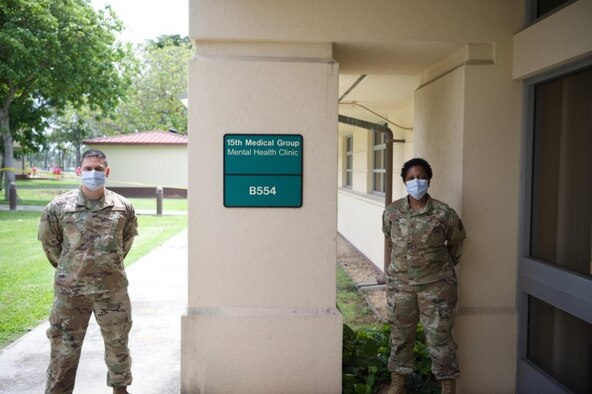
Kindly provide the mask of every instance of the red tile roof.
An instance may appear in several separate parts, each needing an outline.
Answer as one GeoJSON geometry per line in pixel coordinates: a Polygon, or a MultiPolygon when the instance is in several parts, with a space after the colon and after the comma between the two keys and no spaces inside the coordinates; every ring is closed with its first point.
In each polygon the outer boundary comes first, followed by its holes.
{"type": "Polygon", "coordinates": [[[159,145],[186,145],[188,140],[188,136],[175,133],[157,130],[155,131],[148,131],[110,136],[88,139],[82,142],[88,145],[150,145],[154,144],[159,145]]]}

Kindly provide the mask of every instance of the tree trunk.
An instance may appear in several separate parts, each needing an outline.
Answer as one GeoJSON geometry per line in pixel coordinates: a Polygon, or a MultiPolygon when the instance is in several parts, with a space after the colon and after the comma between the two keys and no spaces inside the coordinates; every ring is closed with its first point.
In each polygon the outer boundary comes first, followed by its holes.
{"type": "Polygon", "coordinates": [[[2,137],[4,145],[4,163],[5,185],[5,199],[8,200],[8,194],[10,183],[15,181],[15,175],[13,165],[14,165],[13,154],[13,141],[12,136],[10,132],[9,125],[9,117],[8,110],[0,109],[0,134],[2,137]]]}
{"type": "Polygon", "coordinates": [[[80,166],[81,158],[81,144],[77,144],[75,145],[76,155],[76,162],[74,166],[75,167],[76,167],[80,166]]]}
{"type": "MultiPolygon", "coordinates": [[[[4,189],[3,187],[4,171],[2,170],[0,170],[0,192],[4,189]]],[[[0,162],[0,168],[4,168],[5,166],[4,160],[4,156],[2,153],[2,158],[0,162]]],[[[0,141],[2,139],[1,135],[0,137],[0,141]]]]}

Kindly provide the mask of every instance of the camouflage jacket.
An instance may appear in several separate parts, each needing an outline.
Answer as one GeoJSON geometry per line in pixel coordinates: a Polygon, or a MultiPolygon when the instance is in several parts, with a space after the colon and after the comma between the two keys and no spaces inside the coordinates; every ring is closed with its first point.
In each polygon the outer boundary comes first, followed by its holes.
{"type": "Polygon", "coordinates": [[[80,187],[57,197],[48,204],[41,216],[38,232],[38,238],[49,261],[56,268],[55,277],[55,289],[60,292],[75,295],[98,293],[124,288],[128,285],[123,263],[124,258],[130,249],[137,232],[137,219],[134,210],[128,199],[106,189],[104,195],[95,207],[85,197],[80,187]]]}
{"type": "Polygon", "coordinates": [[[385,275],[387,279],[411,285],[431,283],[448,277],[454,274],[454,266],[459,262],[465,233],[462,222],[454,210],[444,203],[429,197],[426,206],[418,211],[413,211],[406,197],[390,204],[383,213],[383,232],[392,248],[390,264],[385,275]]]}

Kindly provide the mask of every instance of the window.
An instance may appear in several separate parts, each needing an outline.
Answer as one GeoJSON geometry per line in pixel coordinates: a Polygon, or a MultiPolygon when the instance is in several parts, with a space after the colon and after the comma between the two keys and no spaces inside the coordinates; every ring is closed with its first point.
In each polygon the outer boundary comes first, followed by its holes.
{"type": "Polygon", "coordinates": [[[592,392],[592,60],[588,59],[545,76],[541,76],[527,83],[528,110],[526,131],[525,182],[523,192],[523,232],[519,270],[519,295],[520,305],[518,379],[517,392],[592,392]]]}
{"type": "Polygon", "coordinates": [[[577,0],[531,0],[527,2],[528,10],[527,14],[529,18],[529,22],[533,22],[539,19],[547,16],[570,4],[577,0]]]}
{"type": "Polygon", "coordinates": [[[531,242],[530,249],[531,256],[544,261],[584,275],[592,276],[592,94],[592,68],[540,84],[535,87],[535,102],[532,198],[531,242]]]}
{"type": "Polygon", "coordinates": [[[386,135],[378,131],[373,131],[373,166],[372,170],[373,180],[373,192],[378,193],[385,193],[386,165],[385,166],[386,154],[386,135]]]}
{"type": "Polygon", "coordinates": [[[592,331],[592,325],[534,297],[529,296],[528,358],[575,393],[592,393],[592,331]]]}
{"type": "Polygon", "coordinates": [[[353,184],[353,136],[347,136],[345,139],[345,163],[344,168],[345,166],[344,185],[345,187],[352,188],[353,184]]]}

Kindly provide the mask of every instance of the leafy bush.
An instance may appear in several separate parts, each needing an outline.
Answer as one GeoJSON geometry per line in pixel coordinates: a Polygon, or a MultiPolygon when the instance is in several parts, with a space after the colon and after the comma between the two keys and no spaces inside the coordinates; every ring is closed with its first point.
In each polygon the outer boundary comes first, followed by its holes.
{"type": "Polygon", "coordinates": [[[352,330],[349,326],[344,324],[343,329],[343,360],[342,381],[343,393],[348,394],[369,394],[374,392],[380,383],[388,382],[390,379],[390,373],[387,369],[387,364],[390,352],[389,340],[390,332],[390,326],[386,324],[379,328],[375,329],[366,329],[362,328],[357,331],[352,330]]]}
{"type": "MultiPolygon", "coordinates": [[[[376,393],[380,387],[390,384],[390,372],[387,368],[388,360],[390,353],[390,324],[385,324],[378,328],[362,328],[356,331],[352,330],[349,326],[344,324],[343,331],[343,352],[342,389],[344,394],[369,394],[376,393]]],[[[406,377],[406,385],[407,393],[429,394],[440,393],[440,389],[437,381],[431,372],[431,362],[425,342],[423,327],[419,323],[414,347],[415,361],[415,371],[406,377]]]]}

